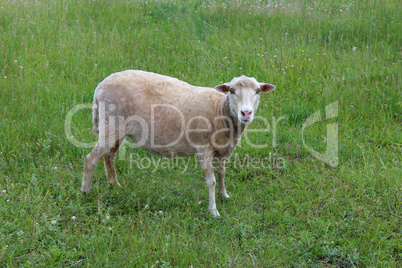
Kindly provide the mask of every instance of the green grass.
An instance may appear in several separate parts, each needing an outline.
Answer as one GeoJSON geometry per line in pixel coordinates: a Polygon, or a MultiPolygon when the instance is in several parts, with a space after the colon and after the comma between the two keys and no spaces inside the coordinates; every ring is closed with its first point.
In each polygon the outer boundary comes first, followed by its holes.
{"type": "MultiPolygon", "coordinates": [[[[91,267],[350,267],[400,267],[402,262],[401,195],[402,132],[401,63],[401,14],[399,1],[177,1],[71,1],[0,1],[0,197],[0,267],[56,267],[79,264],[91,267]],[[227,170],[226,180],[231,199],[227,201],[217,198],[217,205],[222,217],[216,220],[207,214],[208,193],[201,171],[195,159],[183,159],[166,169],[139,169],[128,157],[135,152],[142,157],[150,157],[145,153],[128,148],[117,157],[116,164],[122,189],[108,188],[102,162],[96,168],[93,191],[86,197],[79,191],[85,155],[91,150],[76,147],[68,141],[63,127],[67,114],[75,105],[91,103],[95,86],[111,73],[126,69],[140,69],[177,77],[192,84],[211,87],[243,74],[277,85],[277,90],[261,99],[258,114],[270,120],[270,131],[250,133],[248,137],[254,144],[267,144],[267,148],[255,149],[243,140],[227,170]],[[338,123],[339,163],[335,169],[313,157],[303,145],[301,130],[306,119],[318,110],[325,120],[325,106],[335,101],[339,103],[338,117],[317,123],[305,129],[304,139],[308,146],[321,153],[325,151],[326,123],[338,123]],[[263,166],[247,165],[246,156],[255,160],[271,157],[263,166]],[[272,142],[274,124],[276,128],[276,141],[272,142]]],[[[92,133],[90,109],[82,109],[73,118],[73,133],[79,141],[91,142],[97,139],[92,133]]],[[[264,123],[256,120],[249,128],[264,128],[264,123]]]]}

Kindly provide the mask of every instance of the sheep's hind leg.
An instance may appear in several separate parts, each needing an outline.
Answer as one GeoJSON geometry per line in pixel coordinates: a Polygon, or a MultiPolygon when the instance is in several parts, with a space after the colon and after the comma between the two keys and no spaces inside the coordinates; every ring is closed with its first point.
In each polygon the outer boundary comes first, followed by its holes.
{"type": "Polygon", "coordinates": [[[91,152],[86,156],[85,161],[85,165],[82,183],[81,191],[88,194],[91,189],[92,185],[93,174],[96,166],[99,160],[105,155],[109,153],[110,149],[110,148],[101,147],[98,142],[91,152]]]}
{"type": "Polygon", "coordinates": [[[115,156],[117,151],[121,145],[123,143],[124,139],[121,140],[116,142],[116,143],[109,153],[104,156],[104,160],[105,170],[107,177],[108,183],[113,186],[117,186],[121,187],[122,186],[118,183],[115,168],[115,161],[114,163],[115,156]]]}
{"type": "Polygon", "coordinates": [[[230,197],[227,192],[225,186],[224,182],[225,168],[225,161],[221,159],[219,163],[218,170],[217,169],[218,177],[218,191],[219,195],[223,198],[228,198],[230,197]]]}

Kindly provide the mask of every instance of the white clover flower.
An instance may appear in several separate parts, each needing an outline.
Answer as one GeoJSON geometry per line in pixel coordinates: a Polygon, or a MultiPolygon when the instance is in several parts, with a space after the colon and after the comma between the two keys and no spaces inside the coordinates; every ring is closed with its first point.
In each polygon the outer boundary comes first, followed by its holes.
{"type": "Polygon", "coordinates": [[[2,193],[5,194],[6,194],[6,190],[2,190],[2,193]]]}
{"type": "Polygon", "coordinates": [[[56,225],[57,221],[56,220],[52,220],[51,223],[52,225],[56,225]]]}
{"type": "Polygon", "coordinates": [[[73,215],[71,218],[72,221],[75,221],[76,219],[75,215],[74,217],[73,215]]]}
{"type": "Polygon", "coordinates": [[[108,227],[108,231],[112,231],[112,228],[110,227],[108,227]]]}

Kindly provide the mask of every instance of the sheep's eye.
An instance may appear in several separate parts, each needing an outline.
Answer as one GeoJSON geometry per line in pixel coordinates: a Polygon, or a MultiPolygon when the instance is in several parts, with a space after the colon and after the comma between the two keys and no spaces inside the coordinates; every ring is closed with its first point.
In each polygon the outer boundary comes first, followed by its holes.
{"type": "Polygon", "coordinates": [[[257,90],[256,93],[257,94],[259,94],[261,90],[257,90]]]}
{"type": "Polygon", "coordinates": [[[230,92],[230,94],[232,94],[236,95],[234,90],[231,89],[230,92]]]}

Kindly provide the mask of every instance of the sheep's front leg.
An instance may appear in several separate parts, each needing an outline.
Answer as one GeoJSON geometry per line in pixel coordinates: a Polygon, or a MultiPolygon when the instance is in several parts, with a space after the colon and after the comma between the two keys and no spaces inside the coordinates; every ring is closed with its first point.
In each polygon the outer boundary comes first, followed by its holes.
{"type": "Polygon", "coordinates": [[[200,165],[204,172],[206,182],[208,187],[209,193],[209,205],[208,212],[214,216],[216,217],[220,217],[220,215],[216,207],[215,196],[215,190],[216,182],[213,169],[212,162],[212,155],[203,153],[203,154],[199,156],[200,158],[200,165]]]}
{"type": "Polygon", "coordinates": [[[228,198],[230,197],[227,192],[225,186],[224,182],[225,168],[225,162],[224,160],[220,160],[220,161],[217,172],[218,174],[218,185],[219,189],[218,191],[219,195],[223,198],[228,198]]]}

